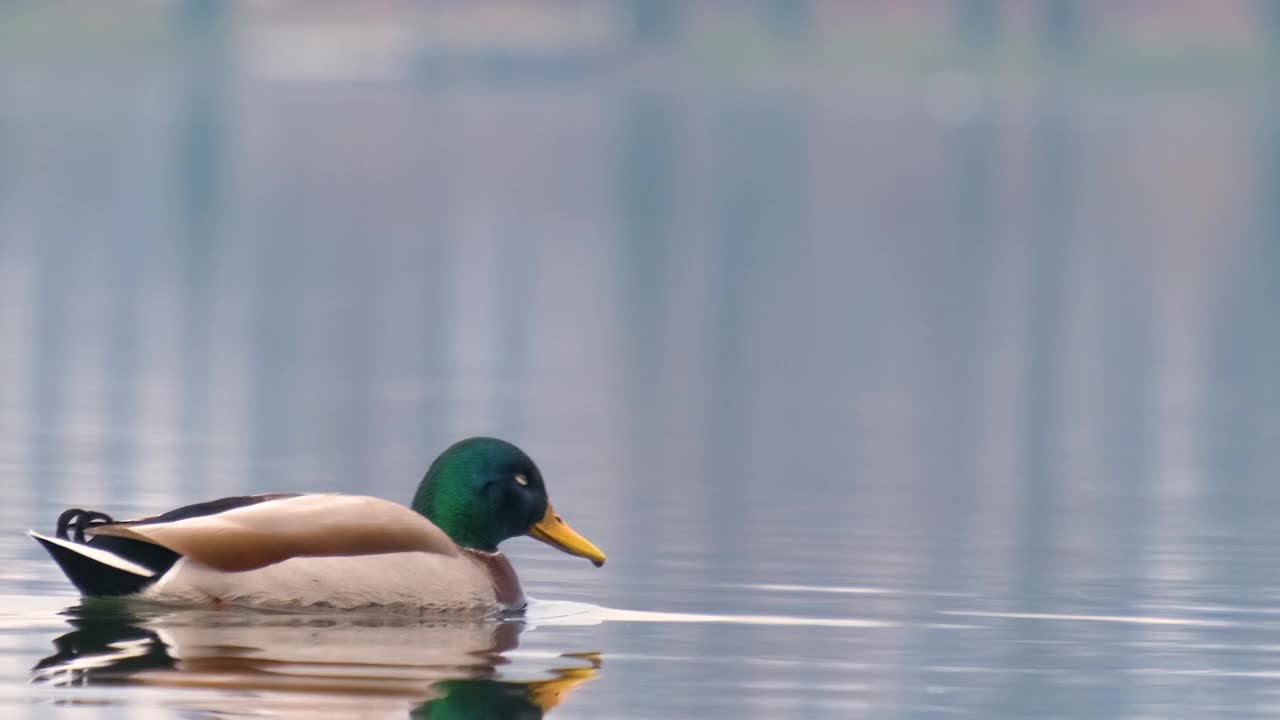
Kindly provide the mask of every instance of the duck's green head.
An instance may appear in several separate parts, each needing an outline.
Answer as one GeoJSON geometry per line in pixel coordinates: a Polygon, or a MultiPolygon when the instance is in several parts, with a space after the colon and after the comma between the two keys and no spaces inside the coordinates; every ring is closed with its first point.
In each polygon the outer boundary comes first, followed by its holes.
{"type": "Polygon", "coordinates": [[[433,522],[461,547],[494,552],[501,541],[521,535],[528,535],[568,553],[589,559],[598,567],[605,562],[605,554],[561,520],[549,502],[540,472],[529,456],[513,444],[494,438],[476,437],[461,441],[447,448],[430,466],[413,499],[412,508],[433,522]]]}

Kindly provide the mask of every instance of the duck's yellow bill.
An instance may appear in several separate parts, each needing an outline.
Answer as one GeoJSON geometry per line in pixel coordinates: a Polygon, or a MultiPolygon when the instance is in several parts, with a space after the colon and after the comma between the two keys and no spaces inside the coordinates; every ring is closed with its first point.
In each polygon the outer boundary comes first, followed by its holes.
{"type": "Polygon", "coordinates": [[[606,558],[603,552],[561,520],[549,503],[542,519],[532,525],[528,532],[529,536],[570,554],[588,559],[598,568],[605,563],[606,558]]]}
{"type": "Polygon", "coordinates": [[[549,711],[561,702],[571,690],[594,679],[598,673],[598,664],[588,668],[570,668],[556,671],[557,678],[529,683],[528,690],[530,701],[545,713],[549,711]]]}

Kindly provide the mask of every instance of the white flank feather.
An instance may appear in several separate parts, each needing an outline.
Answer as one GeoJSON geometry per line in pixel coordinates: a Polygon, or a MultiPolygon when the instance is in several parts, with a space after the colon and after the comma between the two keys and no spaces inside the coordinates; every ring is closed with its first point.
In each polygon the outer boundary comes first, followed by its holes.
{"type": "Polygon", "coordinates": [[[187,558],[180,559],[159,581],[142,591],[141,597],[162,602],[237,605],[286,609],[317,608],[349,609],[374,606],[396,606],[428,612],[461,612],[473,615],[488,614],[503,610],[496,598],[490,577],[482,567],[464,555],[445,556],[423,552],[406,552],[359,556],[300,557],[244,572],[223,572],[187,558]]]}

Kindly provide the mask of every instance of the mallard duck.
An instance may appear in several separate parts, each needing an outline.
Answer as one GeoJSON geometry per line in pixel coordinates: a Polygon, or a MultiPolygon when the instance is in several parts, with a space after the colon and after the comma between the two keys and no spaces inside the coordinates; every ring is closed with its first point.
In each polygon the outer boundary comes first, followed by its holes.
{"type": "Polygon", "coordinates": [[[562,521],[549,502],[540,471],[528,455],[513,444],[494,438],[476,437],[451,445],[431,464],[408,507],[375,497],[334,494],[268,494],[225,498],[186,506],[153,517],[119,522],[102,513],[72,508],[59,516],[54,537],[31,532],[85,596],[132,596],[160,602],[290,608],[320,607],[346,609],[370,606],[397,606],[429,611],[487,614],[523,609],[526,600],[513,567],[497,547],[504,540],[525,534],[601,567],[606,555],[562,521]]]}

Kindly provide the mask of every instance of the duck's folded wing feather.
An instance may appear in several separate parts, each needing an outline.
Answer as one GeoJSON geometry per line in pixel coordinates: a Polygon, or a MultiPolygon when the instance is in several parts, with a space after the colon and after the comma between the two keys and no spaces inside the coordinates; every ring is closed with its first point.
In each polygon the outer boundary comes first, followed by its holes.
{"type": "Polygon", "coordinates": [[[433,523],[407,507],[382,499],[364,496],[314,494],[283,497],[206,515],[165,522],[143,520],[97,526],[88,530],[89,534],[125,537],[162,546],[221,571],[243,571],[263,567],[295,557],[344,556],[419,551],[451,556],[460,553],[456,545],[433,523]]]}

